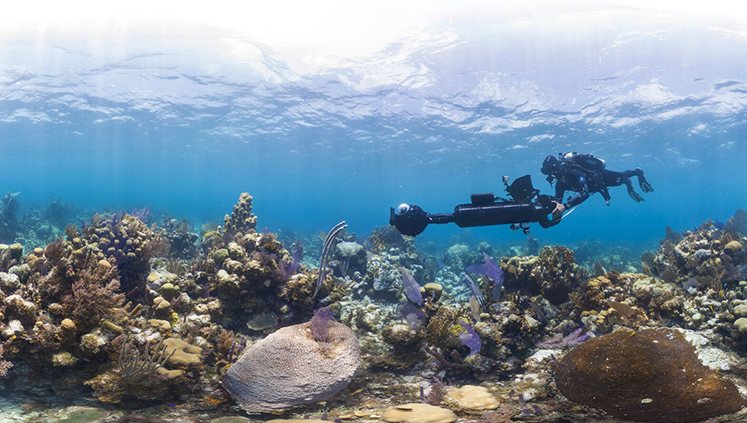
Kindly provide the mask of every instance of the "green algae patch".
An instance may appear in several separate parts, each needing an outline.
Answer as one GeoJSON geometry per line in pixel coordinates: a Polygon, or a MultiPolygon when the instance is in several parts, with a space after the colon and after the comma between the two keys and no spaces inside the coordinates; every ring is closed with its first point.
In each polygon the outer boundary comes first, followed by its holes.
{"type": "Polygon", "coordinates": [[[71,407],[62,411],[64,416],[57,420],[46,420],[50,423],[93,423],[102,422],[104,418],[108,417],[110,413],[109,411],[103,409],[90,407],[71,407]]]}
{"type": "Polygon", "coordinates": [[[672,329],[644,329],[637,332],[621,331],[594,338],[574,348],[559,362],[555,374],[555,383],[562,394],[571,401],[602,410],[615,417],[634,421],[667,423],[680,422],[695,422],[722,415],[738,412],[745,403],[735,386],[707,367],[700,361],[694,348],[680,332],[672,329]]]}

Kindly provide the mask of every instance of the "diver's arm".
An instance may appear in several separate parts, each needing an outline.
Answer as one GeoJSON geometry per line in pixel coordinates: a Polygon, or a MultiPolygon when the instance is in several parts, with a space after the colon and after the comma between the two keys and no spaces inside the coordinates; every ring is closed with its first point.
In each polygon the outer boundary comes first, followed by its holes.
{"type": "Polygon", "coordinates": [[[585,181],[581,190],[576,192],[564,205],[567,209],[577,206],[583,202],[589,197],[589,192],[588,185],[585,181]]]}
{"type": "Polygon", "coordinates": [[[564,194],[567,189],[567,187],[565,183],[561,180],[558,180],[555,186],[555,198],[556,198],[558,202],[562,202],[564,194]]]}

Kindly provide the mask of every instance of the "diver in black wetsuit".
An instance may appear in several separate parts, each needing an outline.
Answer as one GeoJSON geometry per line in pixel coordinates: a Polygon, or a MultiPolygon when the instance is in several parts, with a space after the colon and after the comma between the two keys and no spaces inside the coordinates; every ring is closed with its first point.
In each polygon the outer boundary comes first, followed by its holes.
{"type": "Polygon", "coordinates": [[[604,161],[588,154],[569,153],[558,157],[548,156],[543,163],[541,172],[549,177],[547,179],[551,184],[556,181],[555,208],[552,213],[555,218],[559,218],[565,210],[584,202],[592,193],[600,192],[609,206],[610,195],[607,188],[626,184],[629,195],[637,202],[645,200],[634,189],[630,177],[637,176],[641,190],[645,193],[652,192],[653,188],[644,177],[644,173],[640,168],[618,172],[605,169],[606,165],[604,161]],[[568,201],[563,202],[563,196],[566,191],[576,192],[568,201]]]}

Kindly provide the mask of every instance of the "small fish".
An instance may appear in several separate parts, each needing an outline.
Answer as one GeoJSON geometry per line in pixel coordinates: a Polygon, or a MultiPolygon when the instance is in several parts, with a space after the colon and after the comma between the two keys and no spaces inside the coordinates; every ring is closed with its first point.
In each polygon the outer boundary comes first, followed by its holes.
{"type": "Polygon", "coordinates": [[[471,296],[469,301],[470,309],[472,316],[474,317],[476,321],[480,321],[480,319],[481,309],[478,301],[475,295],[471,296]]]}
{"type": "Polygon", "coordinates": [[[488,255],[484,253],[484,263],[480,265],[475,265],[469,266],[466,270],[469,272],[486,276],[494,282],[492,297],[493,301],[498,301],[500,298],[500,293],[504,280],[505,276],[503,271],[497,263],[488,255]]]}
{"type": "Polygon", "coordinates": [[[536,313],[539,320],[544,323],[548,325],[549,321],[539,305],[529,300],[529,304],[535,312],[536,313]]]}
{"type": "Polygon", "coordinates": [[[485,301],[481,291],[479,287],[469,276],[465,274],[464,276],[473,295],[477,300],[481,307],[486,307],[485,301]]]}

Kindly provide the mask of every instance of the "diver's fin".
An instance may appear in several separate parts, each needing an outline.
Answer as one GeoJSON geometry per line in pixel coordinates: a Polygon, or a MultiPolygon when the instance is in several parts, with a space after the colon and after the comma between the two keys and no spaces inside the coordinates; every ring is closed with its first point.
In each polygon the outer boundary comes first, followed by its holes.
{"type": "Polygon", "coordinates": [[[654,190],[652,186],[644,179],[642,180],[640,180],[639,183],[641,190],[645,193],[653,192],[654,190]]]}
{"type": "Polygon", "coordinates": [[[640,202],[644,201],[644,198],[639,194],[633,190],[629,188],[628,192],[632,199],[636,201],[636,202],[640,202]]]}
{"type": "Polygon", "coordinates": [[[644,175],[644,173],[641,168],[636,168],[635,170],[637,174],[640,188],[645,193],[654,192],[653,187],[649,184],[644,175]]]}

